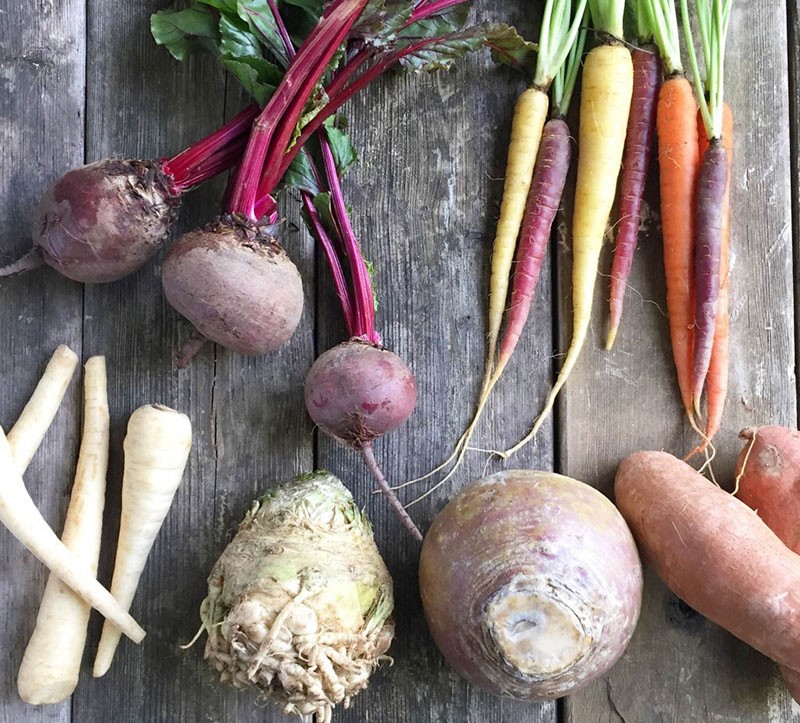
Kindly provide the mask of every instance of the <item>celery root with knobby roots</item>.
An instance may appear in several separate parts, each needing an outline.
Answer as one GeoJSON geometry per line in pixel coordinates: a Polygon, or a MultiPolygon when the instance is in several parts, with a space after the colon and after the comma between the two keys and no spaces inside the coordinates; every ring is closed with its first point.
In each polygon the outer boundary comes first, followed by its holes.
{"type": "Polygon", "coordinates": [[[208,634],[204,657],[220,673],[222,682],[237,688],[254,688],[283,707],[286,713],[314,717],[317,723],[329,723],[334,705],[348,706],[355,695],[367,685],[372,671],[385,659],[394,634],[392,581],[373,540],[371,525],[340,480],[321,470],[273,488],[254,503],[208,576],[208,594],[200,609],[203,630],[208,634]]]}

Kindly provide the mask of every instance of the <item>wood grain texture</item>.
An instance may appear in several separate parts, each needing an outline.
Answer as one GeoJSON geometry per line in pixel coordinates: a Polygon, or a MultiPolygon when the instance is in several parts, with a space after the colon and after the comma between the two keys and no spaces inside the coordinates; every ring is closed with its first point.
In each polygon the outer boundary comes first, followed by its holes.
{"type": "MultiPolygon", "coordinates": [[[[734,2],[727,53],[726,98],[734,110],[735,138],[731,191],[731,248],[733,254],[730,387],[722,428],[716,439],[718,453],[713,468],[722,485],[729,486],[739,448],[738,431],[744,426],[771,422],[796,424],[796,408],[789,135],[785,3],[775,1],[756,4],[734,2]]],[[[591,482],[610,494],[616,464],[626,455],[638,449],[663,449],[682,456],[696,443],[683,422],[665,320],[663,271],[657,220],[654,216],[642,238],[635,258],[621,334],[612,354],[600,350],[606,312],[607,284],[596,296],[593,343],[587,348],[562,400],[562,472],[591,482]]],[[[648,575],[643,613],[631,647],[607,677],[567,700],[566,711],[568,721],[784,721],[792,719],[791,707],[772,663],[685,607],[652,575],[648,575]]],[[[570,264],[567,254],[559,256],[561,315],[564,340],[568,339],[571,320],[568,301],[570,264]]],[[[655,187],[648,197],[652,209],[658,209],[655,187]]]]}
{"type": "MultiPolygon", "coordinates": [[[[201,647],[184,653],[178,646],[190,639],[199,626],[198,608],[205,591],[204,579],[217,551],[214,484],[215,480],[214,355],[203,354],[187,370],[176,371],[172,362],[189,328],[166,303],[160,289],[160,258],[118,283],[85,287],[84,346],[87,354],[105,353],[108,361],[111,440],[104,546],[99,573],[102,581],[110,581],[118,528],[123,459],[122,442],[129,415],[142,404],[161,402],[188,414],[193,424],[194,443],[184,479],[152,550],[131,610],[148,632],[145,643],[137,647],[123,640],[109,674],[81,685],[73,698],[73,721],[105,720],[110,714],[133,721],[203,720],[205,706],[201,647]]],[[[196,58],[180,66],[149,37],[149,14],[165,4],[156,0],[119,5],[99,1],[88,3],[87,103],[86,146],[87,161],[118,154],[151,159],[174,153],[218,127],[224,119],[224,77],[210,58],[196,58]]],[[[178,232],[204,221],[222,193],[218,182],[187,196],[178,232]]],[[[100,621],[95,619],[88,646],[94,652],[100,621]]]]}
{"type": "MultiPolygon", "coordinates": [[[[46,187],[69,168],[83,164],[85,28],[84,3],[67,0],[63,2],[4,7],[0,14],[0,188],[0,216],[3,232],[0,242],[0,263],[9,262],[29,249],[35,208],[46,187]]],[[[5,352],[0,359],[0,425],[8,431],[33,391],[49,357],[58,345],[64,342],[81,355],[82,287],[45,268],[18,277],[0,279],[0,341],[5,352]]],[[[17,693],[16,678],[23,653],[31,634],[47,576],[47,570],[2,528],[0,538],[0,646],[4,652],[0,660],[0,721],[11,723],[21,721],[62,723],[70,720],[69,702],[37,710],[22,703],[17,693]]],[[[76,458],[80,429],[81,387],[77,371],[53,426],[25,476],[29,492],[50,524],[61,531],[76,458]]]]}

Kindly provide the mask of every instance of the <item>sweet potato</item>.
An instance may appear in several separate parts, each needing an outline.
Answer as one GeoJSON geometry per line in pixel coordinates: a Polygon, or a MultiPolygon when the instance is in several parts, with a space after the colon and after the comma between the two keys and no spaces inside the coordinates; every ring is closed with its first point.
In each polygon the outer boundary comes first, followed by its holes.
{"type": "MultiPolygon", "coordinates": [[[[779,426],[763,426],[743,429],[739,436],[747,442],[741,452],[737,463],[738,497],[756,512],[759,516],[784,544],[796,553],[800,553],[800,430],[779,426]]],[[[785,686],[794,699],[800,703],[800,672],[781,666],[780,670],[785,686]]]]}
{"type": "Polygon", "coordinates": [[[747,441],[739,457],[737,466],[738,490],[737,496],[757,513],[773,532],[794,552],[800,553],[800,430],[777,426],[745,428],[740,433],[740,437],[747,441]]]}
{"type": "Polygon", "coordinates": [[[747,505],[707,480],[687,464],[664,452],[639,452],[624,460],[617,470],[615,489],[617,505],[630,527],[645,559],[674,593],[697,611],[780,664],[800,670],[800,558],[787,547],[747,505]]]}

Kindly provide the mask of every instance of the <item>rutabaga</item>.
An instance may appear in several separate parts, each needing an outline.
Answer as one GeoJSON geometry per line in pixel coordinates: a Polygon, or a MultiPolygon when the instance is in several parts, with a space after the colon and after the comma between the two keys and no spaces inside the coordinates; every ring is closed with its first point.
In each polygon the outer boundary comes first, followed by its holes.
{"type": "Polygon", "coordinates": [[[385,657],[394,633],[392,581],[373,540],[371,524],[357,507],[350,493],[335,476],[323,471],[301,476],[269,491],[247,513],[236,534],[210,572],[208,595],[201,607],[202,628],[209,634],[204,655],[221,674],[221,681],[237,688],[253,687],[282,706],[287,713],[313,715],[318,723],[330,721],[333,705],[348,706],[352,697],[366,687],[370,674],[385,657]]]}

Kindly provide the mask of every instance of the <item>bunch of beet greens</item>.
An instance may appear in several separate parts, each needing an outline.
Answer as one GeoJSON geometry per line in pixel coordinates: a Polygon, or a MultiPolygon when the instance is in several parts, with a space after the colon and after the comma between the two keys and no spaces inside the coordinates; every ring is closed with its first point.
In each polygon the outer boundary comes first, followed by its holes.
{"type": "Polygon", "coordinates": [[[460,56],[487,45],[511,59],[528,46],[511,27],[482,24],[467,27],[468,4],[462,0],[433,0],[414,3],[407,0],[338,0],[309,10],[309,3],[196,1],[189,9],[157,13],[152,20],[153,36],[180,60],[196,49],[214,53],[264,109],[256,121],[238,171],[228,191],[225,214],[201,231],[179,238],[164,261],[163,278],[167,299],[193,323],[199,335],[244,353],[262,353],[264,347],[248,348],[263,330],[282,333],[267,340],[271,349],[286,339],[296,325],[302,305],[302,289],[293,287],[294,267],[274,240],[277,192],[292,187],[301,193],[305,222],[324,253],[342,309],[349,340],[320,356],[306,379],[306,404],[313,421],[335,439],[359,451],[394,510],[414,537],[422,537],[386,481],[374,458],[372,442],[406,422],[416,402],[416,386],[412,373],[398,356],[384,348],[375,326],[375,301],[370,271],[350,221],[340,181],[357,156],[343,129],[346,124],[338,111],[351,96],[391,68],[426,72],[449,68],[460,56]],[[255,258],[267,248],[265,261],[258,257],[259,274],[270,268],[274,281],[259,288],[278,297],[254,305],[249,283],[255,258]],[[220,300],[235,300],[235,308],[220,309],[220,300]],[[266,322],[259,327],[253,316],[266,322]],[[286,302],[288,292],[297,297],[286,302]]]}

